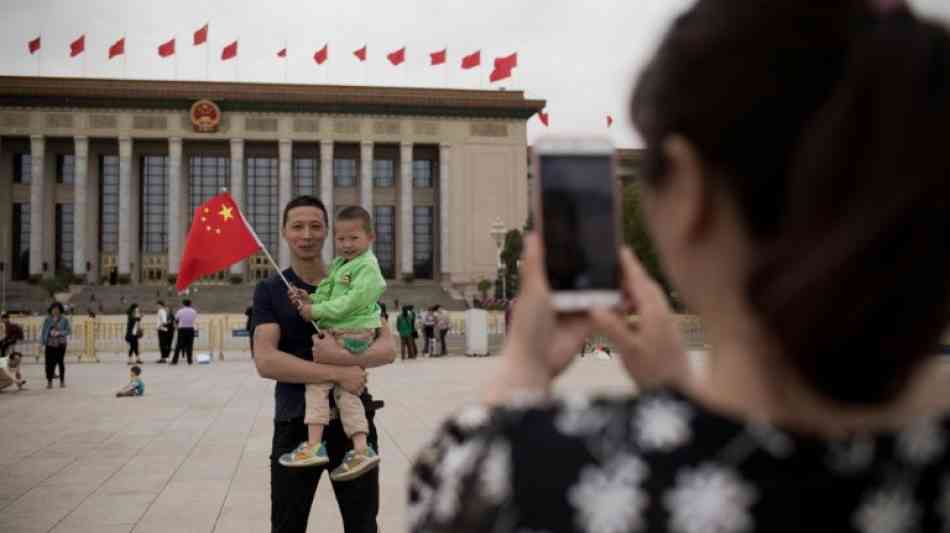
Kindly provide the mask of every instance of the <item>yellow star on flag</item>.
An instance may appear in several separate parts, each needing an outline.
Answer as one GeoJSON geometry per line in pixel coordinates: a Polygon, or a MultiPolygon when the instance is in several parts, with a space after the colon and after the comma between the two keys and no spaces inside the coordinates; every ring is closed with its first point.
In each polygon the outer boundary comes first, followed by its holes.
{"type": "Polygon", "coordinates": [[[226,221],[235,216],[232,213],[233,209],[230,207],[223,204],[219,213],[223,218],[226,221]]]}

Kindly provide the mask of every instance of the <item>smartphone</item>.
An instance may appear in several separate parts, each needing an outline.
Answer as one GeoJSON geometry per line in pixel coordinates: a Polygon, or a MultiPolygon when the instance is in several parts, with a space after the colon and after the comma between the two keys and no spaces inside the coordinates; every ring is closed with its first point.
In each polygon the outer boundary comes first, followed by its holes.
{"type": "Polygon", "coordinates": [[[597,307],[613,307],[621,303],[619,260],[619,199],[614,146],[609,139],[598,137],[550,137],[538,139],[533,148],[534,167],[538,182],[534,192],[538,225],[544,245],[545,266],[555,309],[562,312],[575,312],[597,307]]]}

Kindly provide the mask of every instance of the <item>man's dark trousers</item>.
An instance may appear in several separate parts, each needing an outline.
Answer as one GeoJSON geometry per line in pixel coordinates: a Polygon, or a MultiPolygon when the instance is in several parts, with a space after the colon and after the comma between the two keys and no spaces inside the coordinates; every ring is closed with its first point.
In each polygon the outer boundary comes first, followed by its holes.
{"type": "Polygon", "coordinates": [[[177,364],[180,354],[183,352],[187,359],[188,364],[192,364],[193,360],[193,346],[195,334],[195,330],[192,328],[178,328],[178,339],[172,361],[172,364],[177,364]]]}
{"type": "Polygon", "coordinates": [[[167,331],[158,330],[158,336],[161,359],[167,359],[171,352],[172,341],[174,334],[174,330],[165,330],[167,331]]]}
{"type": "MultiPolygon", "coordinates": [[[[302,418],[289,421],[275,421],[271,458],[271,533],[305,533],[313,500],[321,475],[332,470],[341,464],[345,454],[353,445],[346,436],[339,419],[333,419],[324,430],[323,436],[330,462],[325,467],[297,468],[286,468],[277,461],[282,454],[293,451],[300,443],[308,438],[307,428],[302,418]]],[[[342,516],[345,533],[377,533],[376,519],[379,508],[379,467],[354,480],[341,482],[331,482],[342,516]]],[[[370,433],[367,440],[378,452],[378,439],[372,411],[367,411],[370,433]]],[[[334,519],[333,517],[314,517],[319,521],[334,519]]]]}

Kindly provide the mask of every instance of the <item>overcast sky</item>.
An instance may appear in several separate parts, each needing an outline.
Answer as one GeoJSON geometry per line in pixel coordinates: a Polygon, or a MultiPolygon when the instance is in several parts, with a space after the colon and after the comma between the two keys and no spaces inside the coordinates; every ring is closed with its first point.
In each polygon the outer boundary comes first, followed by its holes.
{"type": "MultiPolygon", "coordinates": [[[[619,147],[640,146],[627,117],[627,97],[636,75],[675,15],[693,0],[243,0],[0,0],[0,74],[26,75],[83,76],[95,77],[277,82],[351,84],[469,88],[503,87],[526,91],[527,97],[546,99],[552,127],[544,128],[535,116],[529,121],[529,143],[542,133],[609,134],[619,147]],[[517,51],[520,61],[513,78],[489,85],[488,78],[493,58],[517,51]],[[458,67],[462,55],[482,50],[482,70],[463,71],[458,67]],[[408,61],[397,69],[386,62],[385,54],[406,45],[408,61]],[[126,56],[107,61],[107,48],[122,36],[126,36],[126,56]],[[192,33],[206,22],[211,24],[208,44],[192,47],[192,33]],[[157,55],[158,45],[176,36],[177,54],[164,60],[157,55]],[[448,47],[449,63],[439,67],[429,67],[429,53],[448,47]],[[239,60],[220,61],[221,48],[239,39],[239,60]],[[85,33],[86,53],[76,58],[69,58],[69,43],[85,33]],[[318,67],[311,56],[325,43],[329,43],[330,60],[318,67]],[[42,53],[30,57],[26,42],[42,35],[42,53]],[[370,56],[364,66],[351,53],[366,43],[370,56]],[[276,52],[286,46],[289,58],[278,61],[276,52]],[[615,117],[613,128],[606,128],[606,114],[615,117]]],[[[950,0],[918,0],[911,2],[925,12],[950,18],[950,0]]]]}

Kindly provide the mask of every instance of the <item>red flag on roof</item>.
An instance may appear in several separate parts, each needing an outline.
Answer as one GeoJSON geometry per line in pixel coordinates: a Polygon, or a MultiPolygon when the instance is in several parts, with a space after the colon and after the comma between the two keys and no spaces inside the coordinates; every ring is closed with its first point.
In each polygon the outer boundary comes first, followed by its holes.
{"type": "Polygon", "coordinates": [[[432,66],[446,63],[447,55],[447,49],[442,50],[437,52],[430,53],[430,63],[432,66]]]}
{"type": "Polygon", "coordinates": [[[365,61],[367,57],[367,47],[365,44],[363,47],[353,52],[356,58],[357,57],[360,62],[365,61]]]}
{"type": "Polygon", "coordinates": [[[393,52],[387,55],[387,59],[395,66],[397,66],[405,61],[405,54],[406,48],[402,46],[402,48],[393,52]]]}
{"type": "Polygon", "coordinates": [[[197,46],[207,42],[209,30],[209,24],[206,23],[203,27],[194,32],[193,39],[193,45],[197,46]]]}
{"type": "Polygon", "coordinates": [[[70,57],[74,57],[84,52],[84,34],[70,44],[70,57]]]}
{"type": "Polygon", "coordinates": [[[608,128],[612,126],[613,122],[613,118],[609,113],[606,117],[607,126],[608,128]]]}
{"type": "Polygon", "coordinates": [[[546,127],[550,126],[549,125],[549,114],[542,111],[539,111],[538,115],[541,123],[546,127]]]}
{"type": "Polygon", "coordinates": [[[175,38],[172,39],[162,44],[158,48],[158,55],[163,58],[168,57],[175,54],[175,38]]]}
{"type": "Polygon", "coordinates": [[[513,69],[517,66],[517,53],[514,53],[508,56],[499,57],[494,60],[494,68],[490,75],[490,82],[493,82],[510,77],[513,69]]]}
{"type": "Polygon", "coordinates": [[[328,60],[328,44],[325,44],[322,48],[316,51],[313,57],[314,61],[319,65],[321,65],[328,60]]]}
{"type": "Polygon", "coordinates": [[[234,41],[228,45],[223,48],[221,56],[221,60],[224,61],[231,59],[237,56],[238,52],[238,41],[234,41]]]}
{"type": "Polygon", "coordinates": [[[473,53],[463,57],[461,64],[461,69],[470,69],[476,67],[480,65],[480,50],[473,53]]]}
{"type": "Polygon", "coordinates": [[[287,50],[285,47],[277,52],[277,57],[280,58],[286,58],[287,56],[287,50]]]}
{"type": "Polygon", "coordinates": [[[35,53],[40,50],[41,46],[41,39],[42,38],[38,37],[28,42],[28,50],[31,55],[35,53]]]}
{"type": "Polygon", "coordinates": [[[252,255],[261,249],[261,245],[231,196],[227,193],[221,193],[196,208],[179,267],[176,289],[181,292],[193,281],[205,275],[221,271],[234,263],[252,255]]]}
{"type": "Polygon", "coordinates": [[[124,50],[125,38],[123,37],[114,43],[109,49],[108,54],[108,58],[111,60],[113,57],[124,54],[124,50]]]}

